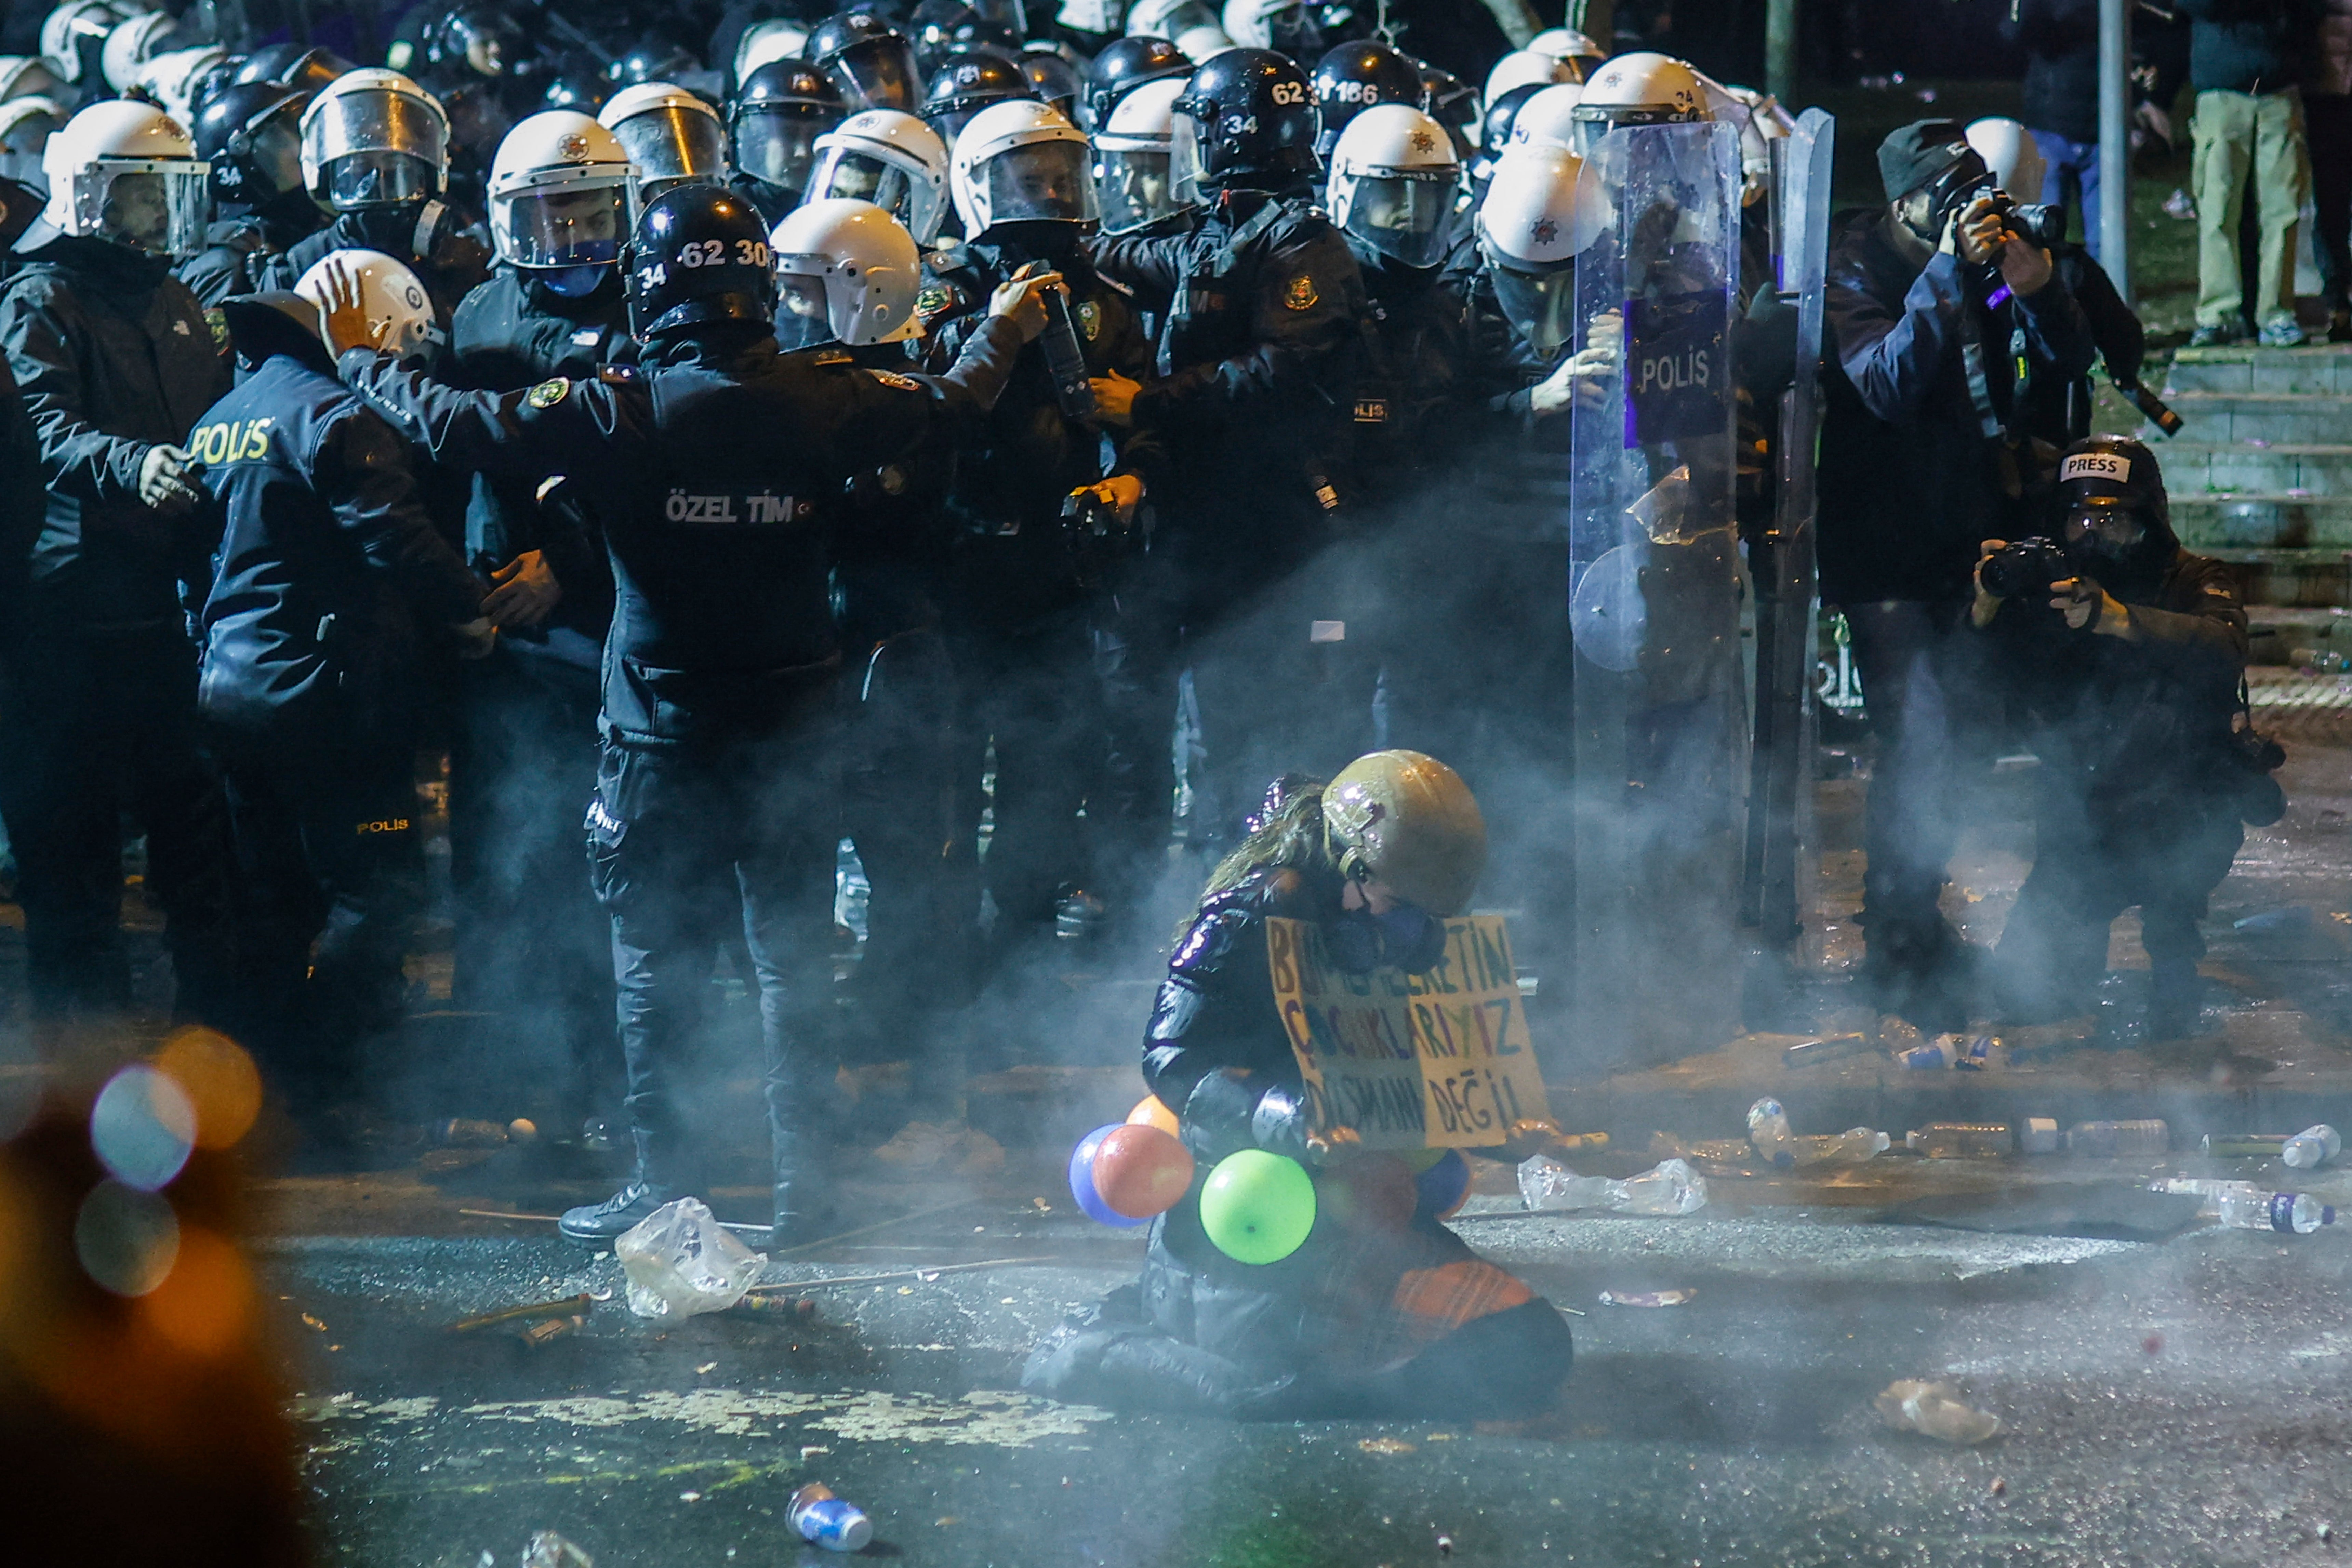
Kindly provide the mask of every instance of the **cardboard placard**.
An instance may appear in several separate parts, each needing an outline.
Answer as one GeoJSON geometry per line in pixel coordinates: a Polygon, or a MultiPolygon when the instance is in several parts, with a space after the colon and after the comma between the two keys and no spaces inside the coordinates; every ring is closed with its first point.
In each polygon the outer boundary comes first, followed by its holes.
{"type": "Polygon", "coordinates": [[[1368,1149],[1476,1148],[1502,1143],[1513,1122],[1549,1116],[1502,917],[1471,916],[1448,920],[1444,958],[1424,973],[1410,974],[1393,967],[1351,973],[1330,963],[1318,925],[1279,917],[1266,921],[1269,964],[1276,1005],[1299,1063],[1317,1132],[1349,1131],[1368,1149]]]}

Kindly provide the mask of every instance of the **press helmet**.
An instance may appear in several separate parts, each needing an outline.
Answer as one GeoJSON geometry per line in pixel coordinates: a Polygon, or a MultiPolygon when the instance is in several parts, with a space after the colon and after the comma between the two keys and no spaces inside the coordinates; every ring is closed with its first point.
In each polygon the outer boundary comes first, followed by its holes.
{"type": "Polygon", "coordinates": [[[949,151],[940,134],[918,116],[894,110],[868,110],[855,114],[814,142],[818,161],[805,189],[804,201],[838,198],[869,201],[898,219],[919,245],[929,245],[937,237],[948,205],[949,151]]]}
{"type": "Polygon", "coordinates": [[[2153,531],[2171,532],[2168,497],[2158,457],[2147,445],[2132,437],[2101,433],[2072,444],[2061,457],[2058,472],[2059,489],[2069,510],[2127,510],[2143,516],[2153,531]]]}
{"type": "Polygon", "coordinates": [[[1454,769],[1418,751],[1391,750],[1359,757],[1330,780],[1321,797],[1326,842],[1344,875],[1356,881],[1380,880],[1402,900],[1440,919],[1458,914],[1467,903],[1486,863],[1486,827],[1475,798],[1454,769]]]}
{"type": "Polygon", "coordinates": [[[771,241],[780,288],[779,344],[788,349],[835,342],[854,345],[905,341],[920,333],[914,303],[922,282],[919,252],[913,237],[889,214],[869,203],[847,199],[822,199],[805,203],[777,224],[771,241]]]}
{"type": "Polygon", "coordinates": [[[1278,184],[1317,170],[1315,148],[1321,121],[1305,76],[1288,57],[1267,49],[1236,47],[1198,68],[1177,101],[1176,156],[1179,166],[1196,161],[1202,184],[1218,187],[1264,181],[1278,184]]]}
{"type": "Polygon", "coordinates": [[[718,321],[772,322],[775,283],[767,236],[757,213],[742,196],[716,184],[690,183],[667,190],[645,206],[623,257],[631,335],[643,341],[698,324],[718,321]]]}

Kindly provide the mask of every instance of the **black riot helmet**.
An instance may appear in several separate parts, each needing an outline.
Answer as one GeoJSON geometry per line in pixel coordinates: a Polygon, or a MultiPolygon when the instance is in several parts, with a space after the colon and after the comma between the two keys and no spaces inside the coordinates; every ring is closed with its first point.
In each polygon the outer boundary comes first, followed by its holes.
{"type": "Polygon", "coordinates": [[[807,58],[835,79],[853,110],[870,108],[916,111],[919,98],[919,84],[912,47],[906,35],[877,12],[855,8],[835,14],[818,25],[805,45],[807,58]]]}
{"type": "Polygon", "coordinates": [[[626,87],[669,80],[698,69],[698,61],[691,49],[656,30],[649,31],[612,60],[606,73],[616,86],[626,87]]]}
{"type": "Polygon", "coordinates": [[[1193,163],[1202,183],[1213,187],[1286,184],[1295,178],[1312,175],[1317,167],[1316,145],[1320,121],[1306,76],[1290,58],[1271,50],[1238,47],[1220,53],[1194,71],[1177,101],[1175,163],[1193,163]]]}
{"type": "Polygon", "coordinates": [[[591,68],[567,67],[548,78],[541,98],[541,108],[544,110],[572,110],[594,116],[611,96],[611,84],[602,74],[591,68]]]}
{"type": "Polygon", "coordinates": [[[292,86],[316,91],[356,68],[352,63],[325,48],[289,43],[268,46],[247,56],[233,79],[236,83],[267,82],[292,86]]]}
{"type": "Polygon", "coordinates": [[[425,58],[442,79],[499,78],[511,74],[529,49],[523,31],[512,16],[497,6],[471,0],[447,10],[428,29],[425,41],[425,58]]]}
{"type": "Polygon", "coordinates": [[[1171,77],[1189,77],[1195,68],[1193,62],[1166,38],[1133,35],[1112,41],[1097,54],[1091,64],[1087,102],[1097,127],[1107,123],[1111,108],[1129,90],[1148,81],[1171,77]]]}
{"type": "Polygon", "coordinates": [[[1425,111],[1444,125],[1454,142],[1459,160],[1467,165],[1476,152],[1476,144],[1472,139],[1471,131],[1481,124],[1482,115],[1476,89],[1454,74],[1423,62],[1419,64],[1425,111]]]}
{"type": "Polygon", "coordinates": [[[1418,109],[1426,108],[1421,68],[1401,52],[1377,41],[1358,41],[1340,44],[1324,53],[1312,73],[1311,89],[1321,115],[1322,128],[1318,145],[1318,155],[1327,161],[1343,128],[1358,112],[1377,103],[1401,103],[1418,109]]]}
{"type": "Polygon", "coordinates": [[[998,48],[1012,54],[1020,48],[1019,39],[1008,29],[988,19],[963,0],[921,0],[910,17],[916,62],[927,79],[951,56],[979,47],[998,48]]]}
{"type": "Polygon", "coordinates": [[[963,126],[982,110],[997,102],[1039,97],[1017,61],[1010,56],[992,50],[975,50],[949,57],[930,79],[920,115],[951,149],[963,126]]]}
{"type": "Polygon", "coordinates": [[[222,205],[257,208],[289,192],[304,190],[299,117],[311,94],[307,89],[266,82],[235,83],[215,93],[194,118],[192,134],[197,156],[209,162],[212,193],[222,205]]]}
{"type": "Polygon", "coordinates": [[[642,341],[701,323],[723,321],[771,322],[773,318],[774,281],[766,231],[758,213],[743,197],[720,186],[698,183],[676,186],[655,198],[640,216],[624,259],[630,333],[642,341]]]}
{"type": "Polygon", "coordinates": [[[797,194],[803,188],[816,157],[814,141],[841,122],[849,112],[842,92],[831,78],[805,60],[781,58],[758,67],[744,80],[729,106],[729,127],[733,163],[738,170],[772,185],[797,194]]]}
{"type": "Polygon", "coordinates": [[[1470,165],[1474,180],[1481,185],[1491,176],[1494,163],[1509,144],[1517,117],[1527,102],[1551,83],[1526,83],[1505,93],[1487,106],[1482,126],[1479,154],[1470,165]]]}
{"type": "Polygon", "coordinates": [[[1043,46],[1020,53],[1017,63],[1032,87],[1033,95],[1055,107],[1075,124],[1083,122],[1087,117],[1078,102],[1083,94],[1083,82],[1078,72],[1063,55],[1043,46]]]}

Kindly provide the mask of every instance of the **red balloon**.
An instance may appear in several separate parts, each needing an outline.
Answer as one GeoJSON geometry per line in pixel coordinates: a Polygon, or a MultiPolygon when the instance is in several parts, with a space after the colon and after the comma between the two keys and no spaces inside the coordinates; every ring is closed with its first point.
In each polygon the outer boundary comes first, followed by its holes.
{"type": "Polygon", "coordinates": [[[1108,1208],[1131,1218],[1148,1218],[1165,1212],[1188,1193],[1194,1174],[1194,1160],[1178,1138],[1146,1123],[1125,1123],[1107,1134],[1096,1152],[1093,1171],[1096,1190],[1108,1208]]]}
{"type": "Polygon", "coordinates": [[[1419,1198],[1415,1176],[1406,1161],[1390,1153],[1366,1153],[1324,1169],[1318,1179],[1318,1204],[1346,1229],[1361,1234],[1400,1231],[1410,1222],[1419,1198]]]}

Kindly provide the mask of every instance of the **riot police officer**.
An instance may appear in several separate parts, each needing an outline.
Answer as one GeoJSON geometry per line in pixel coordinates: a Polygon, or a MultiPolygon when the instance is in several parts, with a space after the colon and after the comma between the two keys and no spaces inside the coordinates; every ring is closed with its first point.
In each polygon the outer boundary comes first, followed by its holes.
{"type": "Polygon", "coordinates": [[[891,215],[920,247],[929,247],[937,237],[947,211],[948,148],[935,131],[919,117],[898,110],[862,110],[814,142],[818,160],[806,185],[803,201],[846,199],[871,203],[891,215]]]}
{"type": "Polygon", "coordinates": [[[254,280],[266,289],[286,291],[331,250],[374,249],[401,260],[425,283],[445,328],[459,301],[487,277],[489,253],[464,231],[464,220],[448,205],[450,124],[439,103],[409,79],[394,70],[373,68],[347,71],[320,89],[301,114],[301,164],[306,185],[315,203],[335,215],[328,225],[254,268],[254,280]]]}
{"type": "Polygon", "coordinates": [[[1377,104],[1401,104],[1421,109],[1426,105],[1420,68],[1405,56],[1383,43],[1365,40],[1339,44],[1326,51],[1314,68],[1310,83],[1323,123],[1317,153],[1328,163],[1342,132],[1358,114],[1377,104]]]}
{"type": "MultiPolygon", "coordinates": [[[[1131,534],[1160,453],[1148,417],[1106,432],[1085,405],[1092,395],[1059,383],[1042,349],[1024,355],[982,437],[960,462],[950,511],[960,526],[951,622],[963,694],[965,835],[979,829],[983,749],[994,739],[994,825],[985,872],[1004,946],[1101,899],[1125,903],[1167,835],[1166,724],[1173,707],[1156,701],[1165,682],[1146,677],[1143,626],[1117,614],[1112,595],[1131,567],[1112,556],[1131,534]],[[1107,538],[1074,532],[1063,520],[1074,497],[1110,513],[1107,538]],[[1113,700],[1096,678],[1098,656],[1127,701],[1113,700]]],[[[1081,253],[1082,232],[1097,216],[1086,138],[1060,111],[1034,100],[1002,102],[975,115],[955,144],[950,186],[969,240],[936,254],[921,309],[935,358],[951,353],[980,321],[981,302],[1024,268],[1058,270],[1069,287],[1076,375],[1150,379],[1153,349],[1129,300],[1097,276],[1081,253]]]]}
{"type": "Polygon", "coordinates": [[[44,524],[29,548],[29,581],[8,634],[11,686],[0,799],[17,860],[35,1016],[59,1022],[76,1006],[105,1010],[128,1004],[129,969],[118,937],[122,815],[127,809],[148,836],[148,889],[163,905],[181,1012],[229,1027],[218,789],[198,751],[194,655],[185,638],[175,581],[185,564],[174,520],[199,500],[185,435],[229,380],[201,306],[169,269],[201,237],[205,174],[184,130],[151,105],[113,100],[87,108],[49,140],[44,155],[50,201],[15,247],[26,264],[0,298],[0,342],[39,439],[38,470],[48,490],[44,524]]]}
{"type": "Polygon", "coordinates": [[[824,19],[808,37],[806,57],[836,81],[852,109],[887,109],[913,112],[921,101],[922,86],[911,45],[904,33],[876,11],[854,7],[824,19]]]}
{"type": "Polygon", "coordinates": [[[1131,36],[1113,41],[1094,57],[1090,66],[1087,101],[1091,125],[1097,132],[1107,126],[1117,104],[1129,92],[1150,81],[1189,78],[1196,65],[1165,37],[1131,36]]]}
{"type": "MultiPolygon", "coordinates": [[[[676,1196],[705,1188],[708,1149],[689,1129],[677,1079],[710,961],[709,903],[721,896],[739,908],[760,991],[777,1239],[787,1244],[819,1218],[823,1196],[805,1177],[824,1121],[805,1100],[813,1046],[803,1029],[828,987],[835,823],[831,716],[840,655],[827,600],[827,526],[849,480],[884,466],[928,426],[992,405],[1017,346],[1042,328],[1046,277],[1004,289],[950,376],[936,381],[857,367],[846,354],[777,354],[769,241],[747,203],[721,188],[698,184],[667,192],[645,209],[625,261],[633,332],[646,346],[643,369],[606,366],[593,380],[554,377],[521,394],[456,393],[372,351],[344,354],[341,374],[440,461],[537,478],[562,471],[593,495],[616,580],[616,608],[604,663],[603,757],[586,825],[593,884],[609,917],[637,1170],[611,1199],[566,1213],[562,1229],[575,1240],[609,1241],[676,1196]]],[[[341,299],[327,318],[329,340],[341,350],[369,346],[366,323],[341,299]]]]}
{"type": "Polygon", "coordinates": [[[1318,117],[1305,76],[1291,60],[1265,49],[1230,49],[1195,70],[1175,108],[1190,121],[1199,164],[1173,174],[1174,184],[1197,183],[1207,201],[1199,227],[1181,237],[1100,238],[1089,249],[1099,273],[1131,289],[1144,310],[1163,313],[1154,385],[1136,392],[1114,387],[1100,400],[1108,421],[1131,416],[1159,429],[1169,450],[1155,542],[1181,577],[1181,610],[1209,772],[1193,782],[1213,837],[1255,803],[1255,783],[1286,766],[1328,753],[1334,763],[1360,749],[1352,734],[1329,734],[1344,707],[1322,702],[1318,637],[1345,637],[1339,618],[1281,598],[1274,590],[1329,540],[1347,477],[1339,471],[1366,308],[1360,270],[1345,240],[1312,202],[1318,117]]]}
{"type": "Polygon", "coordinates": [[[232,85],[216,94],[195,118],[193,129],[196,154],[207,161],[216,217],[206,234],[207,247],[181,266],[179,275],[206,307],[254,290],[253,258],[281,253],[322,226],[326,220],[307,188],[300,162],[300,116],[311,95],[306,89],[258,82],[232,85]]]}
{"type": "MultiPolygon", "coordinates": [[[[325,262],[292,294],[238,298],[223,306],[246,377],[195,423],[189,447],[204,464],[202,531],[214,563],[199,595],[200,705],[226,773],[239,869],[239,969],[253,1015],[248,1036],[300,1114],[321,1109],[349,1093],[361,1037],[396,1020],[404,991],[401,963],[425,902],[425,860],[412,779],[420,710],[419,649],[454,641],[478,656],[495,636],[482,613],[483,587],[425,512],[413,481],[405,442],[338,382],[317,325],[325,262]]],[[[345,251],[333,259],[351,270],[392,354],[424,348],[434,325],[430,303],[414,274],[381,254],[345,251]]]]}
{"type": "Polygon", "coordinates": [[[921,113],[952,152],[962,129],[980,112],[993,104],[1010,100],[1038,99],[1038,94],[1016,62],[1005,54],[991,49],[977,48],[947,58],[929,79],[921,113]]]}
{"type": "MultiPolygon", "coordinates": [[[[477,472],[465,508],[465,557],[488,578],[503,635],[495,654],[461,670],[451,751],[449,817],[457,928],[454,997],[460,1009],[551,1019],[571,1050],[574,1108],[583,1118],[598,1110],[610,1052],[611,977],[604,924],[579,874],[575,812],[594,785],[597,668],[613,599],[610,574],[580,500],[561,489],[543,498],[529,479],[477,472]]],[[[631,213],[631,163],[616,138],[584,112],[551,110],[524,120],[502,142],[487,184],[497,271],[459,305],[451,331],[452,378],[470,387],[511,393],[556,376],[593,376],[604,363],[634,358],[618,263],[631,213]]]]}
{"type": "Polygon", "coordinates": [[[648,204],[663,192],[687,183],[723,183],[727,176],[727,134],[718,112],[697,95],[669,81],[648,81],[632,85],[616,93],[598,112],[599,121],[617,137],[636,167],[639,201],[648,204]]]}
{"type": "Polygon", "coordinates": [[[771,229],[801,200],[817,157],[815,142],[846,118],[847,106],[837,86],[821,71],[799,59],[778,59],[757,68],[743,82],[729,105],[729,128],[735,176],[730,184],[753,205],[771,229]]]}

